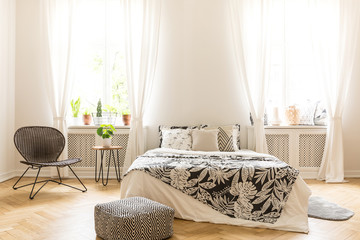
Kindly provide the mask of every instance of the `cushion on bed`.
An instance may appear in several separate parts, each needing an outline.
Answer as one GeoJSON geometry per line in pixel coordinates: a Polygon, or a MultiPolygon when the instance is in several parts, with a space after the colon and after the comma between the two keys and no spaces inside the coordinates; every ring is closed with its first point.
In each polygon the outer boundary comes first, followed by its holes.
{"type": "Polygon", "coordinates": [[[192,146],[192,150],[197,151],[219,151],[218,142],[218,135],[219,131],[218,129],[214,129],[212,130],[193,130],[192,133],[192,139],[193,141],[192,146]]]}
{"type": "Polygon", "coordinates": [[[160,142],[159,147],[163,146],[162,145],[162,141],[163,137],[162,130],[177,129],[199,129],[200,127],[200,125],[188,126],[174,126],[164,125],[160,125],[158,130],[159,132],[159,138],[160,142]]]}
{"type": "Polygon", "coordinates": [[[191,131],[193,130],[189,129],[166,129],[168,130],[163,129],[162,132],[162,142],[161,147],[164,148],[169,148],[181,150],[191,150],[192,144],[191,131]]]}
{"type": "Polygon", "coordinates": [[[236,124],[234,125],[214,126],[202,125],[201,128],[202,129],[206,130],[217,129],[219,130],[218,137],[218,142],[219,150],[221,151],[232,152],[240,150],[240,125],[236,124]]]}

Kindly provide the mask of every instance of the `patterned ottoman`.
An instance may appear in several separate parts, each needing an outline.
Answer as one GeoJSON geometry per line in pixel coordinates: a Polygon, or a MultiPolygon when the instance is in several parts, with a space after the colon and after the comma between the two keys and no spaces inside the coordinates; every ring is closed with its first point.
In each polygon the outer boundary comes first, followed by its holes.
{"type": "Polygon", "coordinates": [[[162,239],[169,238],[173,233],[173,229],[174,209],[154,201],[141,197],[133,197],[131,198],[123,199],[111,202],[99,204],[95,205],[95,231],[98,236],[104,239],[162,239]]]}

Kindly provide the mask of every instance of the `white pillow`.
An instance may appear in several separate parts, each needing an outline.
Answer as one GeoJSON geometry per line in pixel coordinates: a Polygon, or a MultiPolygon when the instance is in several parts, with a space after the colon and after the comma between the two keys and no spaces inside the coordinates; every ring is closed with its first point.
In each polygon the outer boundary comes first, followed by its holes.
{"type": "Polygon", "coordinates": [[[193,130],[192,133],[193,144],[192,145],[192,150],[197,151],[219,151],[218,142],[218,136],[219,130],[217,129],[213,129],[215,130],[193,130]]]}
{"type": "Polygon", "coordinates": [[[162,132],[162,138],[161,147],[164,148],[169,148],[181,150],[191,150],[192,142],[191,133],[192,129],[163,129],[162,132]]]}
{"type": "Polygon", "coordinates": [[[239,149],[238,145],[239,133],[239,127],[240,125],[235,124],[235,125],[215,126],[210,126],[204,125],[203,124],[202,129],[209,130],[217,129],[219,131],[218,138],[218,146],[220,151],[231,152],[240,150],[239,149]]]}

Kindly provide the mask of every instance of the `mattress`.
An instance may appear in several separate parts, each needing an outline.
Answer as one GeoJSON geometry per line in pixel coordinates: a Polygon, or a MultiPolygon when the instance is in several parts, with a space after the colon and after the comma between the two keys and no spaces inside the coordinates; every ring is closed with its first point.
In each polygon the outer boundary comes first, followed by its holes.
{"type": "MultiPolygon", "coordinates": [[[[120,198],[125,198],[137,196],[145,197],[169,206],[175,209],[175,217],[198,222],[208,222],[218,224],[225,224],[252,227],[268,228],[272,229],[308,233],[308,218],[307,214],[308,208],[308,199],[311,194],[310,189],[299,175],[293,186],[288,199],[278,220],[274,223],[267,223],[251,221],[237,218],[232,218],[221,213],[204,204],[188,195],[187,195],[167,184],[153,177],[142,171],[131,171],[122,180],[120,192],[120,198]]],[[[235,153],[217,152],[206,152],[186,151],[160,148],[149,151],[153,153],[200,154],[201,155],[214,154],[233,154],[235,153]]],[[[235,154],[250,157],[266,157],[270,155],[262,154],[247,150],[236,151],[235,154]]]]}

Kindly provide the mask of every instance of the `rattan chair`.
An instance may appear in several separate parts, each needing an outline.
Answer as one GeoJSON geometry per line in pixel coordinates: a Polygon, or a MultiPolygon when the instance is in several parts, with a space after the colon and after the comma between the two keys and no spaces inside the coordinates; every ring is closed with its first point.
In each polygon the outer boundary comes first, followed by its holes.
{"type": "Polygon", "coordinates": [[[13,187],[15,190],[23,187],[32,185],[32,189],[28,198],[33,199],[38,192],[49,182],[53,182],[67,186],[83,192],[88,190],[70,166],[71,165],[81,161],[81,158],[76,158],[59,161],[57,161],[65,146],[65,139],[63,134],[55,128],[42,126],[31,126],[19,128],[14,135],[14,142],[17,149],[25,160],[20,162],[29,166],[16,182],[13,187]],[[63,183],[59,171],[59,167],[68,167],[84,188],[82,189],[63,183]],[[59,178],[59,181],[51,179],[37,181],[40,172],[43,167],[56,167],[59,178]],[[38,169],[36,177],[34,182],[17,187],[16,186],[17,184],[30,168],[33,169],[38,169]],[[41,183],[43,183],[41,187],[33,194],[35,185],[41,183]]]}

